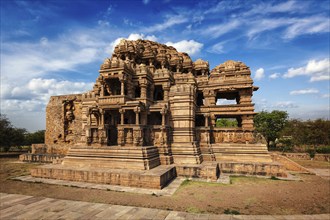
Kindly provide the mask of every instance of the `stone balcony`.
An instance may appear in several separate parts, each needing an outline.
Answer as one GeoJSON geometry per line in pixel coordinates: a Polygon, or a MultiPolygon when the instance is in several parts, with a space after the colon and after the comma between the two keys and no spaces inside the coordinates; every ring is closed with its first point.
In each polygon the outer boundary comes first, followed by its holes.
{"type": "Polygon", "coordinates": [[[131,101],[132,99],[127,96],[123,95],[112,95],[114,96],[109,96],[99,97],[98,99],[98,103],[101,105],[121,105],[126,103],[126,101],[131,101]]]}
{"type": "Polygon", "coordinates": [[[238,114],[236,115],[247,114],[252,113],[253,115],[254,109],[254,104],[235,104],[233,105],[227,105],[207,106],[201,106],[196,108],[196,114],[208,113],[212,113],[224,115],[233,115],[238,114]]]}

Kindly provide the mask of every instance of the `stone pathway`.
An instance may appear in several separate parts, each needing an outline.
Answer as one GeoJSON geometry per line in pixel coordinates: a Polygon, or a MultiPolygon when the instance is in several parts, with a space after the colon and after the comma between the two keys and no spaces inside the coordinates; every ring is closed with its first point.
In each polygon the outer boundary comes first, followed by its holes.
{"type": "Polygon", "coordinates": [[[220,219],[227,220],[237,220],[241,219],[248,220],[277,220],[281,219],[286,220],[330,220],[330,214],[306,215],[228,215],[198,214],[165,210],[128,206],[124,206],[107,204],[55,199],[51,198],[28,196],[24,195],[0,193],[0,220],[25,219],[29,220],[36,219],[83,219],[103,220],[108,219],[112,220],[117,219],[149,219],[170,220],[174,219],[201,220],[216,220],[220,219]]]}
{"type": "Polygon", "coordinates": [[[308,168],[308,170],[316,175],[328,180],[330,180],[330,168],[326,169],[314,168],[308,168]]]}

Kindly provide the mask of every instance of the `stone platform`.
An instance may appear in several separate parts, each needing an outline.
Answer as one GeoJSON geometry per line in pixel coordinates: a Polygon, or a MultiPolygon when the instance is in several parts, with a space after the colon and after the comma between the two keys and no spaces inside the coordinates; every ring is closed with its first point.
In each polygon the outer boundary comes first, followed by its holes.
{"type": "Polygon", "coordinates": [[[126,186],[133,187],[148,188],[161,189],[167,185],[171,181],[176,177],[176,170],[174,166],[168,165],[161,165],[151,170],[143,170],[121,169],[98,168],[84,167],[75,167],[65,166],[58,164],[54,164],[50,165],[45,165],[41,166],[31,169],[31,176],[36,177],[55,179],[73,181],[94,183],[126,186]]]}
{"type": "Polygon", "coordinates": [[[248,175],[270,176],[283,177],[287,177],[287,174],[282,164],[275,162],[264,163],[252,162],[239,162],[227,161],[223,161],[219,163],[221,173],[237,174],[248,175]]]}
{"type": "Polygon", "coordinates": [[[152,146],[144,147],[138,147],[130,146],[120,147],[116,146],[110,147],[86,147],[76,147],[70,148],[66,156],[63,161],[63,165],[66,166],[79,168],[80,167],[101,168],[120,169],[127,168],[125,169],[142,170],[147,170],[151,169],[160,165],[159,155],[157,147],[152,146]]]}
{"type": "Polygon", "coordinates": [[[216,162],[206,161],[201,164],[183,164],[175,165],[176,167],[176,172],[178,176],[180,176],[188,178],[199,178],[204,179],[210,181],[215,181],[219,178],[220,174],[219,164],[216,162]]]}

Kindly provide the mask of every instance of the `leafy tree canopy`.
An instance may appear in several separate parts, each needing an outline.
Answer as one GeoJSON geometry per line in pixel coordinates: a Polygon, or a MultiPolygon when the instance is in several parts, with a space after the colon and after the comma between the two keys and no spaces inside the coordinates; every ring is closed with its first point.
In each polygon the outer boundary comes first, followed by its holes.
{"type": "Polygon", "coordinates": [[[254,118],[254,124],[257,132],[261,133],[265,138],[267,143],[268,148],[269,144],[272,140],[274,142],[279,136],[280,131],[284,128],[288,121],[288,113],[284,111],[275,110],[271,112],[263,111],[257,114],[254,118]]]}

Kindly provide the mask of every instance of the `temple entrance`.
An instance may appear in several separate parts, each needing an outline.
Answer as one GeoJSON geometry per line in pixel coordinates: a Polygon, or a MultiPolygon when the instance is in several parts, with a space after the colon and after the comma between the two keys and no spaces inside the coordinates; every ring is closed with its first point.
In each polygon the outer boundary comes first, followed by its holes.
{"type": "Polygon", "coordinates": [[[117,138],[118,140],[118,133],[117,126],[120,122],[120,115],[118,110],[106,110],[105,113],[104,118],[105,116],[104,122],[105,120],[105,125],[107,136],[107,146],[114,146],[118,145],[117,138]]]}

